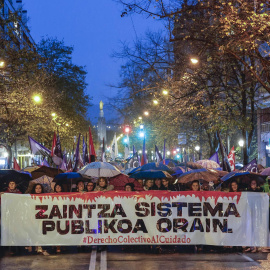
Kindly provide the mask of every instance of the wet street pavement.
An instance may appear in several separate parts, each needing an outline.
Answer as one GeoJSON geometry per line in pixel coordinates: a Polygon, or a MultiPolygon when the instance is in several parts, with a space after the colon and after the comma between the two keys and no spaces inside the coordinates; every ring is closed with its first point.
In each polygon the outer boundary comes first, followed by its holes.
{"type": "Polygon", "coordinates": [[[0,269],[10,270],[13,269],[36,269],[41,270],[55,269],[59,270],[70,269],[102,270],[109,269],[121,269],[134,270],[153,269],[158,270],[171,269],[208,269],[206,270],[217,269],[270,269],[270,254],[266,253],[191,253],[173,253],[157,254],[146,252],[129,252],[127,248],[125,251],[118,248],[111,247],[106,250],[101,251],[94,248],[90,251],[82,253],[67,253],[47,256],[41,255],[13,255],[7,254],[0,259],[0,269]]]}

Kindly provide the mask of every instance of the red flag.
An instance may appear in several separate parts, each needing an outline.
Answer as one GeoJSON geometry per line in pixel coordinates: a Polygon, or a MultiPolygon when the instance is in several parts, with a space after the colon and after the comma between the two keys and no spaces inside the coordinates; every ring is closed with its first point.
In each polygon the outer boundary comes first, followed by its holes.
{"type": "Polygon", "coordinates": [[[228,156],[228,160],[232,171],[235,171],[235,156],[234,145],[231,149],[231,150],[228,156]]]}
{"type": "Polygon", "coordinates": [[[91,129],[89,126],[89,163],[95,161],[96,154],[95,152],[92,136],[91,129]]]}
{"type": "Polygon", "coordinates": [[[54,148],[55,150],[57,139],[55,131],[54,133],[52,145],[51,156],[52,158],[54,155],[54,148]]]}
{"type": "Polygon", "coordinates": [[[13,159],[13,168],[16,170],[21,170],[20,166],[19,166],[15,157],[13,159]]]}

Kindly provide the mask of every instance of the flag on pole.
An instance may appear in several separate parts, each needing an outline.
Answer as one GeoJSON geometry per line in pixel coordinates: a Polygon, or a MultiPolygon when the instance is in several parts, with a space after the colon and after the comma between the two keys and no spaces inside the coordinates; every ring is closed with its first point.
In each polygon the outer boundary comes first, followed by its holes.
{"type": "Polygon", "coordinates": [[[52,154],[54,154],[52,158],[54,163],[58,166],[60,166],[62,164],[63,160],[63,155],[61,149],[60,137],[58,133],[57,135],[56,144],[54,149],[54,153],[52,154]]]}
{"type": "Polygon", "coordinates": [[[235,171],[235,156],[234,145],[231,149],[231,150],[228,156],[228,160],[232,171],[235,171]]]}
{"type": "Polygon", "coordinates": [[[17,162],[16,158],[14,156],[13,161],[13,169],[17,170],[21,170],[21,169],[18,163],[17,162]]]}
{"type": "Polygon", "coordinates": [[[70,158],[67,166],[67,170],[69,171],[73,168],[71,159],[70,158]]]}
{"type": "Polygon", "coordinates": [[[157,146],[155,144],[155,152],[156,160],[158,164],[162,161],[162,157],[157,146]]]}
{"type": "Polygon", "coordinates": [[[101,161],[104,162],[106,162],[105,149],[105,144],[104,139],[103,137],[103,141],[102,152],[101,161]]]}
{"type": "Polygon", "coordinates": [[[39,143],[31,137],[29,135],[28,137],[30,146],[32,154],[35,155],[40,155],[50,157],[51,155],[51,151],[45,147],[41,144],[39,143]]]}
{"type": "Polygon", "coordinates": [[[217,136],[219,140],[220,148],[222,159],[222,166],[224,171],[226,171],[231,172],[232,168],[230,167],[230,163],[224,147],[222,141],[221,136],[219,132],[217,132],[217,136]]]}
{"type": "Polygon", "coordinates": [[[257,162],[256,158],[255,158],[242,168],[243,171],[255,172],[256,174],[258,171],[257,162]]]}
{"type": "Polygon", "coordinates": [[[189,171],[188,170],[187,165],[187,154],[185,148],[184,151],[184,158],[185,168],[185,172],[189,171]]]}
{"type": "Polygon", "coordinates": [[[143,146],[142,157],[141,162],[141,166],[147,164],[146,149],[145,137],[144,135],[143,146]]]}
{"type": "Polygon", "coordinates": [[[128,134],[125,140],[124,149],[124,158],[125,160],[129,158],[130,154],[128,153],[130,152],[129,149],[129,139],[128,134]]]}
{"type": "Polygon", "coordinates": [[[74,172],[78,171],[77,170],[77,168],[79,160],[79,152],[80,142],[80,138],[81,134],[79,134],[77,145],[75,153],[75,161],[73,169],[74,172]]]}
{"type": "Polygon", "coordinates": [[[209,160],[213,160],[214,161],[220,165],[218,154],[218,152],[215,152],[209,159],[209,160]]]}
{"type": "Polygon", "coordinates": [[[90,126],[89,128],[89,163],[92,162],[94,162],[96,157],[96,155],[94,147],[92,135],[90,126]]]}
{"type": "Polygon", "coordinates": [[[42,162],[42,166],[50,167],[50,166],[46,159],[44,158],[42,162]]]}
{"type": "Polygon", "coordinates": [[[55,156],[54,155],[54,151],[56,146],[57,141],[56,132],[54,132],[53,140],[52,144],[51,157],[55,156]]]}
{"type": "Polygon", "coordinates": [[[84,139],[84,136],[83,139],[83,157],[82,161],[84,165],[87,163],[89,163],[89,159],[88,154],[87,145],[84,139]]]}
{"type": "Polygon", "coordinates": [[[79,152],[79,156],[78,167],[81,168],[85,165],[82,158],[81,154],[79,152]]]}
{"type": "Polygon", "coordinates": [[[117,142],[116,133],[115,133],[111,147],[111,157],[114,161],[115,159],[118,155],[118,147],[117,142]]]}
{"type": "Polygon", "coordinates": [[[165,154],[166,149],[165,144],[166,146],[166,139],[164,139],[164,143],[163,152],[163,163],[165,166],[166,153],[165,154]]]}

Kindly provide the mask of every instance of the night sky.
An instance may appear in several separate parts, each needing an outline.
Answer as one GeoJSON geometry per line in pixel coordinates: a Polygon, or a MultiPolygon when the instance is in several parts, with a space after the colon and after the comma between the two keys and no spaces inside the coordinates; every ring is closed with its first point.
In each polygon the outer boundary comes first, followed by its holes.
{"type": "Polygon", "coordinates": [[[121,18],[121,13],[122,7],[112,0],[27,0],[23,0],[23,9],[27,9],[29,18],[28,25],[32,36],[37,43],[43,37],[56,37],[60,40],[63,39],[66,45],[74,46],[74,63],[85,66],[88,73],[87,78],[88,87],[87,92],[93,99],[93,104],[98,104],[101,99],[106,102],[106,97],[112,97],[116,92],[107,85],[109,84],[116,84],[119,80],[119,74],[121,61],[111,58],[112,52],[121,49],[120,41],[125,41],[131,43],[136,39],[136,35],[141,36],[148,30],[158,30],[160,24],[150,18],[148,19],[137,15],[121,18]]]}

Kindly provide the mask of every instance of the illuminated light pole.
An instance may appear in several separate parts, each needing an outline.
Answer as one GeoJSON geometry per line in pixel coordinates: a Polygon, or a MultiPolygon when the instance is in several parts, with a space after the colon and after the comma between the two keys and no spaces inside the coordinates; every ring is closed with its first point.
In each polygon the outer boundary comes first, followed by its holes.
{"type": "Polygon", "coordinates": [[[190,60],[192,64],[196,64],[200,61],[198,59],[193,57],[193,58],[190,59],[190,60]]]}
{"type": "Polygon", "coordinates": [[[42,100],[40,96],[39,95],[35,95],[34,94],[33,99],[35,103],[40,103],[42,100]]]}
{"type": "Polygon", "coordinates": [[[242,163],[244,163],[243,160],[243,152],[244,140],[242,139],[240,139],[238,143],[241,148],[241,159],[242,163]]]}
{"type": "Polygon", "coordinates": [[[145,116],[149,116],[149,112],[147,111],[145,111],[144,114],[145,116]]]}
{"type": "Polygon", "coordinates": [[[1,60],[0,61],[0,68],[4,68],[5,66],[5,61],[1,60]]]}
{"type": "Polygon", "coordinates": [[[164,95],[168,95],[168,90],[164,89],[163,88],[162,94],[164,95]]]}
{"type": "MultiPolygon", "coordinates": [[[[195,146],[195,151],[197,152],[198,156],[199,157],[200,153],[199,154],[200,148],[200,146],[198,145],[195,146]]],[[[199,158],[198,158],[198,159],[199,159],[199,158]]]]}

